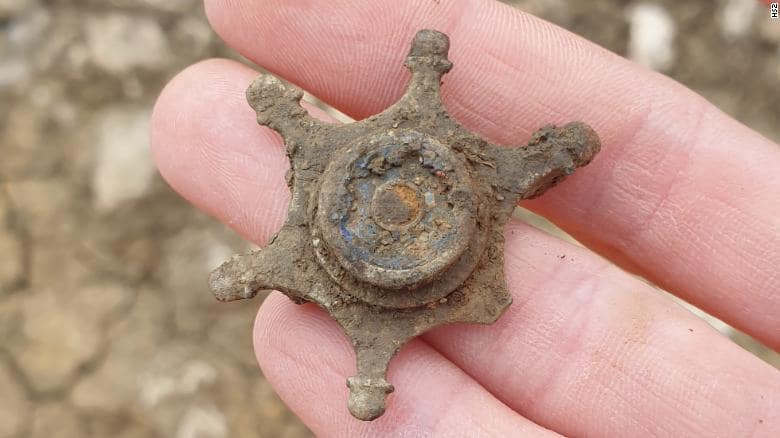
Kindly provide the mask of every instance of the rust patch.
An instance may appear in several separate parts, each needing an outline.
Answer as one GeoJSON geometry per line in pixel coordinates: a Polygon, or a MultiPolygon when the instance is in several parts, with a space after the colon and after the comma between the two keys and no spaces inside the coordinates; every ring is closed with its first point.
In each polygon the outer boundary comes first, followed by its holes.
{"type": "Polygon", "coordinates": [[[371,204],[372,219],[380,226],[389,231],[398,231],[414,225],[419,222],[423,212],[423,200],[419,190],[408,183],[392,181],[382,185],[375,190],[371,204]]]}

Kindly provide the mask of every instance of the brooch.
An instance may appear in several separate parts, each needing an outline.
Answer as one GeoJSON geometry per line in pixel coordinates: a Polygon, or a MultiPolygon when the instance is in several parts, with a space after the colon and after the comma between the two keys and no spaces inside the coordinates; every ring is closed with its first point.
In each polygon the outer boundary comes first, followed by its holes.
{"type": "Polygon", "coordinates": [[[249,254],[235,256],[212,272],[209,285],[219,300],[228,301],[253,297],[261,289],[277,289],[297,303],[315,302],[338,322],[352,342],[357,358],[357,374],[347,379],[350,413],[361,420],[373,420],[384,413],[386,396],[394,390],[385,377],[390,358],[409,340],[438,325],[460,322],[489,324],[495,322],[511,302],[503,272],[503,228],[519,200],[536,197],[588,162],[601,147],[597,134],[588,126],[577,121],[561,127],[547,126],[535,132],[526,147],[510,148],[494,145],[465,129],[447,113],[440,95],[441,78],[454,66],[448,59],[449,37],[434,30],[420,30],[414,38],[404,65],[412,72],[406,93],[384,112],[350,124],[329,124],[315,120],[299,104],[303,92],[267,74],[256,79],[247,90],[247,100],[257,113],[257,121],[282,135],[291,166],[286,179],[292,193],[287,221],[266,247],[249,254]]]}

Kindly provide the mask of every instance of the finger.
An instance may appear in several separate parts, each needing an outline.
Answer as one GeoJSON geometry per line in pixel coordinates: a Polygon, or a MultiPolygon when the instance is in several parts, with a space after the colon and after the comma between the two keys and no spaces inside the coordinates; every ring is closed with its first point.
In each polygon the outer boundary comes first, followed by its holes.
{"type": "Polygon", "coordinates": [[[647,285],[579,247],[566,243],[522,224],[514,223],[507,230],[506,264],[507,280],[514,297],[513,306],[491,327],[455,326],[437,329],[425,336],[425,340],[512,408],[536,422],[568,436],[773,436],[780,428],[780,373],[716,332],[711,327],[647,285]]]}
{"type": "MultiPolygon", "coordinates": [[[[154,108],[151,124],[151,140],[153,156],[160,172],[169,184],[187,200],[231,227],[249,240],[262,244],[280,228],[286,216],[289,191],[284,182],[284,176],[289,166],[280,137],[275,132],[256,123],[254,110],[246,103],[245,89],[259,73],[234,61],[215,59],[194,65],[177,75],[162,92],[154,108]]],[[[333,121],[322,110],[304,103],[305,107],[316,117],[328,121],[333,121]]]]}
{"type": "Polygon", "coordinates": [[[780,214],[780,148],[727,117],[698,96],[666,78],[644,70],[561,29],[496,2],[482,0],[373,2],[369,5],[354,1],[208,0],[205,7],[214,27],[228,43],[262,66],[298,84],[347,113],[359,118],[381,111],[400,96],[408,76],[401,64],[412,35],[422,27],[436,28],[451,35],[454,69],[444,80],[444,103],[459,121],[495,141],[507,144],[521,144],[529,133],[545,123],[583,120],[594,126],[604,141],[602,151],[589,167],[578,171],[574,178],[528,206],[552,219],[580,240],[621,264],[775,347],[780,347],[780,296],[777,283],[780,260],[780,214]]]}
{"type": "Polygon", "coordinates": [[[263,373],[289,407],[319,436],[557,436],[512,411],[479,386],[467,375],[423,342],[416,340],[406,345],[390,365],[388,379],[396,389],[388,398],[388,408],[383,416],[371,422],[363,422],[351,417],[347,409],[348,391],[344,377],[355,373],[354,356],[351,345],[333,320],[321,310],[312,305],[296,306],[277,292],[265,299],[257,318],[254,333],[255,350],[263,373]]]}

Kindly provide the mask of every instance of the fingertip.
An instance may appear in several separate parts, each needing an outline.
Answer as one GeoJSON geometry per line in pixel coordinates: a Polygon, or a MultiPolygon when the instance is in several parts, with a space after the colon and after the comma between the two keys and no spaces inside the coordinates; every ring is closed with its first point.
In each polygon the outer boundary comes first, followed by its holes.
{"type": "MultiPolygon", "coordinates": [[[[507,436],[512,432],[526,436],[547,435],[538,426],[519,416],[489,394],[468,376],[421,340],[414,340],[407,344],[392,361],[387,379],[395,384],[395,392],[387,399],[387,411],[374,421],[359,421],[348,412],[349,391],[345,383],[346,377],[355,374],[355,356],[350,342],[335,322],[323,311],[313,304],[296,305],[278,292],[272,292],[258,311],[253,337],[257,358],[264,375],[287,405],[318,435],[335,436],[383,436],[405,434],[416,436],[476,436],[480,435],[507,436]]],[[[357,412],[363,418],[374,418],[379,412],[357,412]]]]}
{"type": "MultiPolygon", "coordinates": [[[[161,92],[154,106],[150,123],[152,153],[160,171],[166,179],[177,167],[189,163],[181,156],[195,151],[210,129],[209,122],[221,122],[225,120],[247,120],[253,122],[253,110],[244,103],[243,93],[246,86],[259,73],[232,60],[215,58],[202,61],[187,67],[171,79],[161,92]],[[180,140],[199,140],[190,142],[184,142],[180,140]]],[[[244,123],[246,128],[254,128],[254,123],[244,123]]]]}
{"type": "Polygon", "coordinates": [[[229,43],[232,37],[241,35],[236,35],[238,30],[242,29],[245,24],[244,20],[255,15],[250,11],[246,11],[244,6],[247,2],[224,0],[204,0],[204,10],[207,20],[212,28],[221,38],[229,43]]]}
{"type": "Polygon", "coordinates": [[[287,298],[277,291],[272,291],[264,300],[259,308],[254,322],[253,331],[253,342],[256,358],[261,368],[265,373],[266,354],[272,347],[272,337],[279,334],[285,326],[285,320],[290,318],[288,305],[292,305],[287,298]]]}
{"type": "Polygon", "coordinates": [[[295,304],[282,294],[276,291],[272,291],[263,301],[257,313],[254,324],[253,331],[253,342],[258,361],[262,367],[265,352],[272,348],[279,348],[275,344],[278,339],[273,339],[282,333],[286,333],[290,329],[289,324],[299,317],[294,313],[298,310],[295,304]]]}
{"type": "MultiPolygon", "coordinates": [[[[235,92],[235,86],[229,82],[233,80],[244,81],[251,80],[257,73],[239,63],[227,59],[213,58],[188,66],[169,81],[160,93],[153,108],[151,122],[152,151],[158,165],[162,170],[176,161],[169,158],[177,145],[171,142],[177,129],[182,128],[181,123],[196,117],[204,99],[223,98],[235,92]]],[[[251,114],[251,109],[245,112],[251,114]]]]}
{"type": "Polygon", "coordinates": [[[335,370],[346,378],[347,373],[354,372],[354,353],[346,336],[330,316],[314,304],[297,305],[279,292],[273,291],[264,301],[257,314],[253,332],[253,341],[258,362],[264,372],[275,376],[279,372],[273,369],[282,361],[277,360],[280,356],[294,360],[299,366],[335,370]]]}
{"type": "MultiPolygon", "coordinates": [[[[262,245],[278,230],[285,219],[289,195],[284,176],[289,166],[280,135],[265,126],[258,125],[255,112],[246,101],[246,89],[260,73],[237,62],[223,59],[211,59],[189,67],[174,77],[161,93],[154,108],[151,123],[152,154],[160,173],[172,188],[197,207],[228,225],[247,239],[262,245]]],[[[327,122],[334,122],[324,111],[309,104],[302,103],[312,116],[327,122]]]]}
{"type": "Polygon", "coordinates": [[[253,340],[257,361],[264,375],[284,402],[314,431],[342,431],[354,426],[356,421],[347,412],[348,389],[345,384],[346,377],[354,372],[355,359],[349,341],[334,321],[323,311],[312,304],[296,305],[279,292],[271,292],[258,311],[253,331],[253,340]]]}
{"type": "Polygon", "coordinates": [[[237,62],[221,59],[211,59],[188,67],[171,80],[162,92],[154,108],[151,124],[151,140],[153,157],[162,176],[174,190],[196,206],[230,226],[247,239],[262,244],[279,228],[284,220],[289,193],[284,182],[284,174],[289,165],[283,150],[281,138],[271,130],[257,125],[254,112],[245,101],[245,89],[259,73],[237,62]]]}

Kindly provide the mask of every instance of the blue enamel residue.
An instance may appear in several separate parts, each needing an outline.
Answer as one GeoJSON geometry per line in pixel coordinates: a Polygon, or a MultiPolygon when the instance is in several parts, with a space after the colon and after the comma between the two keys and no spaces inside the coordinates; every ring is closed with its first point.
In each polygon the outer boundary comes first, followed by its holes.
{"type": "Polygon", "coordinates": [[[384,181],[397,180],[401,177],[400,173],[400,168],[398,167],[394,167],[392,168],[387,170],[384,178],[384,181]]]}
{"type": "Polygon", "coordinates": [[[358,239],[371,241],[376,238],[377,230],[373,223],[366,221],[362,220],[357,222],[356,226],[354,228],[353,233],[358,239]]]}
{"type": "Polygon", "coordinates": [[[359,158],[355,163],[355,177],[362,178],[368,176],[369,172],[367,168],[370,156],[366,155],[359,158]]]}
{"type": "Polygon", "coordinates": [[[398,269],[402,269],[402,265],[401,261],[397,258],[393,257],[394,258],[386,258],[374,260],[376,264],[378,264],[386,268],[398,270],[398,269]]]}
{"type": "Polygon", "coordinates": [[[362,203],[360,204],[369,202],[374,190],[374,185],[368,181],[363,180],[357,184],[357,189],[361,199],[356,202],[362,203]]]}
{"type": "Polygon", "coordinates": [[[353,236],[349,229],[348,229],[346,225],[347,219],[345,215],[339,223],[339,229],[342,236],[348,243],[351,243],[353,239],[353,236]]]}

